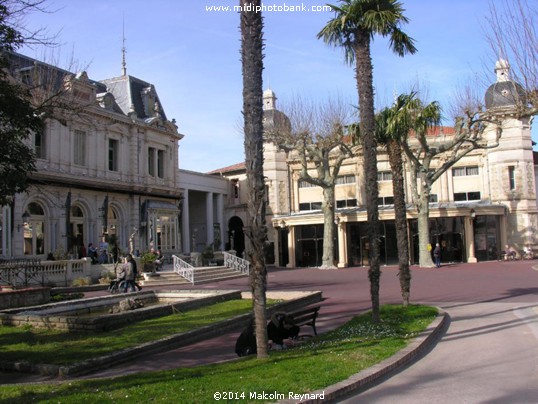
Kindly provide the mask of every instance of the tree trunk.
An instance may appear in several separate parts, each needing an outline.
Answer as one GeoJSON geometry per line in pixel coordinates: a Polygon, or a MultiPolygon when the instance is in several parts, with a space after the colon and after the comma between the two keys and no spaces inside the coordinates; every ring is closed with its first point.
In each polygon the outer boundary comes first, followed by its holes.
{"type": "Polygon", "coordinates": [[[335,269],[334,260],[334,191],[334,187],[323,188],[323,206],[322,208],[324,216],[324,224],[323,247],[322,264],[321,268],[326,269],[335,269]]]}
{"type": "Polygon", "coordinates": [[[378,208],[377,158],[377,143],[375,135],[375,122],[373,88],[373,69],[370,50],[370,33],[365,31],[358,31],[356,35],[355,43],[356,77],[359,101],[360,127],[364,157],[367,214],[368,222],[368,232],[370,247],[370,265],[369,270],[370,290],[372,306],[372,318],[374,322],[379,322],[379,292],[380,280],[379,247],[378,208]]]}
{"type": "Polygon", "coordinates": [[[434,267],[431,255],[431,250],[429,224],[429,191],[423,188],[420,192],[420,197],[419,201],[420,207],[418,210],[418,215],[417,219],[418,223],[419,245],[419,267],[434,267]]]}
{"type": "Polygon", "coordinates": [[[260,5],[260,0],[239,0],[243,10],[240,15],[242,42],[241,50],[243,89],[244,139],[245,157],[248,192],[246,236],[249,238],[251,247],[247,252],[248,257],[251,264],[250,283],[253,297],[253,311],[255,322],[257,349],[257,358],[266,358],[268,354],[266,307],[266,279],[267,275],[263,247],[266,235],[265,216],[265,189],[263,171],[263,87],[262,77],[263,67],[263,22],[261,13],[253,11],[260,5]],[[246,11],[246,4],[251,11],[246,11]]]}
{"type": "Polygon", "coordinates": [[[409,246],[406,210],[405,192],[403,170],[403,164],[401,148],[399,142],[395,140],[392,140],[387,143],[387,150],[392,173],[392,180],[394,200],[395,220],[398,253],[399,275],[402,298],[404,307],[409,306],[410,294],[410,287],[411,277],[409,261],[409,246]]]}

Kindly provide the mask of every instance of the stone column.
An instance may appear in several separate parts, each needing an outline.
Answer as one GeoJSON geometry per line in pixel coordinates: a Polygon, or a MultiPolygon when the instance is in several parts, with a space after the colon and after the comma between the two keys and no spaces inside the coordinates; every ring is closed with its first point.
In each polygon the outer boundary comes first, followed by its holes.
{"type": "Polygon", "coordinates": [[[190,239],[191,241],[190,230],[189,205],[189,191],[187,188],[183,193],[183,197],[184,197],[182,205],[182,221],[181,225],[182,229],[182,244],[183,242],[182,249],[184,254],[191,252],[190,239]]]}
{"type": "Polygon", "coordinates": [[[465,236],[467,255],[467,263],[476,263],[477,261],[475,254],[474,230],[474,218],[469,217],[465,217],[464,220],[465,236]]]}
{"type": "Polygon", "coordinates": [[[289,268],[295,268],[296,266],[295,245],[295,227],[291,226],[289,227],[288,238],[288,247],[289,261],[286,267],[289,268]]]}
{"type": "Polygon", "coordinates": [[[337,263],[338,268],[343,268],[347,266],[347,242],[346,223],[341,223],[339,222],[336,227],[337,227],[338,245],[338,265],[337,263]]]}
{"type": "Polygon", "coordinates": [[[218,246],[218,250],[223,250],[224,248],[225,233],[224,214],[224,205],[223,194],[217,194],[217,221],[220,225],[220,243],[218,246]]]}
{"type": "Polygon", "coordinates": [[[214,222],[213,199],[213,193],[209,191],[206,195],[206,235],[207,245],[212,245],[214,241],[214,227],[213,229],[214,222]]]}

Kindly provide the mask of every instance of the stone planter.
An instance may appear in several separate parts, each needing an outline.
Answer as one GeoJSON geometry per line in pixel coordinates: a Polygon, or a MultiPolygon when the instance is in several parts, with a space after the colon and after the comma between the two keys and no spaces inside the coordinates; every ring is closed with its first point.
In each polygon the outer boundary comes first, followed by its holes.
{"type": "Polygon", "coordinates": [[[153,262],[149,263],[144,263],[143,266],[143,272],[146,273],[150,273],[155,272],[156,268],[155,263],[153,262]]]}

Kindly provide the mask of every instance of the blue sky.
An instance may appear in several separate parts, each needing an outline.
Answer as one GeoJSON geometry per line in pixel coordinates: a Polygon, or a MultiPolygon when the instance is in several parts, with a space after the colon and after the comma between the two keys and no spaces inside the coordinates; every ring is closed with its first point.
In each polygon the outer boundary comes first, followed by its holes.
{"type": "MultiPolygon", "coordinates": [[[[72,56],[93,80],[100,80],[121,75],[122,25],[125,21],[127,73],[154,84],[169,119],[175,118],[184,138],[180,143],[180,168],[204,172],[234,164],[245,160],[241,129],[242,85],[240,58],[239,15],[234,12],[208,12],[205,6],[235,6],[239,0],[90,0],[49,0],[46,4],[50,13],[35,13],[27,17],[26,23],[29,28],[46,27],[51,33],[59,32],[58,40],[63,45],[58,49],[23,49],[23,53],[39,59],[53,59],[62,67],[67,68],[72,56]]],[[[411,85],[418,81],[429,88],[429,100],[438,100],[445,107],[456,88],[471,80],[478,82],[484,80],[487,67],[489,85],[495,81],[487,44],[484,38],[485,17],[488,12],[488,0],[403,0],[410,23],[403,28],[416,42],[418,53],[404,58],[397,57],[388,50],[386,41],[376,37],[373,48],[374,80],[378,106],[382,107],[390,103],[394,94],[408,91],[411,85]]],[[[281,103],[298,96],[316,99],[337,95],[354,105],[358,102],[353,69],[345,64],[342,51],[327,46],[315,36],[334,14],[330,12],[265,12],[265,55],[264,88],[271,87],[281,103]]],[[[265,5],[325,5],[324,0],[272,0],[265,5]]]]}

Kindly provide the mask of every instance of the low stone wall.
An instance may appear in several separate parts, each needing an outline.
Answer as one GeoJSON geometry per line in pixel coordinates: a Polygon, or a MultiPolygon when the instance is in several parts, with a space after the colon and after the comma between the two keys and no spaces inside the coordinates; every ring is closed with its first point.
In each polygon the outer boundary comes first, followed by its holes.
{"type": "Polygon", "coordinates": [[[210,291],[202,290],[198,291],[141,292],[55,303],[42,306],[8,310],[0,313],[0,323],[4,325],[17,326],[30,325],[36,327],[66,330],[73,332],[99,332],[119,328],[135,322],[171,314],[175,312],[189,310],[227,300],[241,299],[241,291],[210,291]],[[136,299],[148,306],[129,311],[117,313],[109,313],[113,306],[128,298],[136,299]]]}
{"type": "Polygon", "coordinates": [[[32,288],[9,290],[2,289],[0,293],[0,309],[8,309],[20,307],[25,307],[45,304],[50,302],[50,288],[46,287],[38,287],[36,288],[32,288]]]}
{"type": "MultiPolygon", "coordinates": [[[[15,371],[62,377],[71,377],[86,374],[131,360],[137,357],[145,356],[174,349],[235,330],[240,331],[251,317],[252,313],[247,313],[225,320],[216,322],[210,325],[186,332],[172,335],[158,340],[146,343],[130,348],[123,349],[111,354],[91,359],[68,366],[63,366],[47,364],[33,364],[29,362],[3,362],[0,357],[0,369],[11,371],[15,371]]],[[[268,292],[267,297],[273,299],[282,299],[283,301],[267,309],[268,316],[277,311],[293,311],[305,306],[322,301],[322,291],[284,291],[282,292],[268,292]]],[[[251,299],[251,294],[243,292],[238,292],[243,299],[251,299]]],[[[199,294],[208,291],[202,290],[191,290],[190,293],[199,294]]],[[[231,291],[218,291],[226,293],[231,291]]]]}

